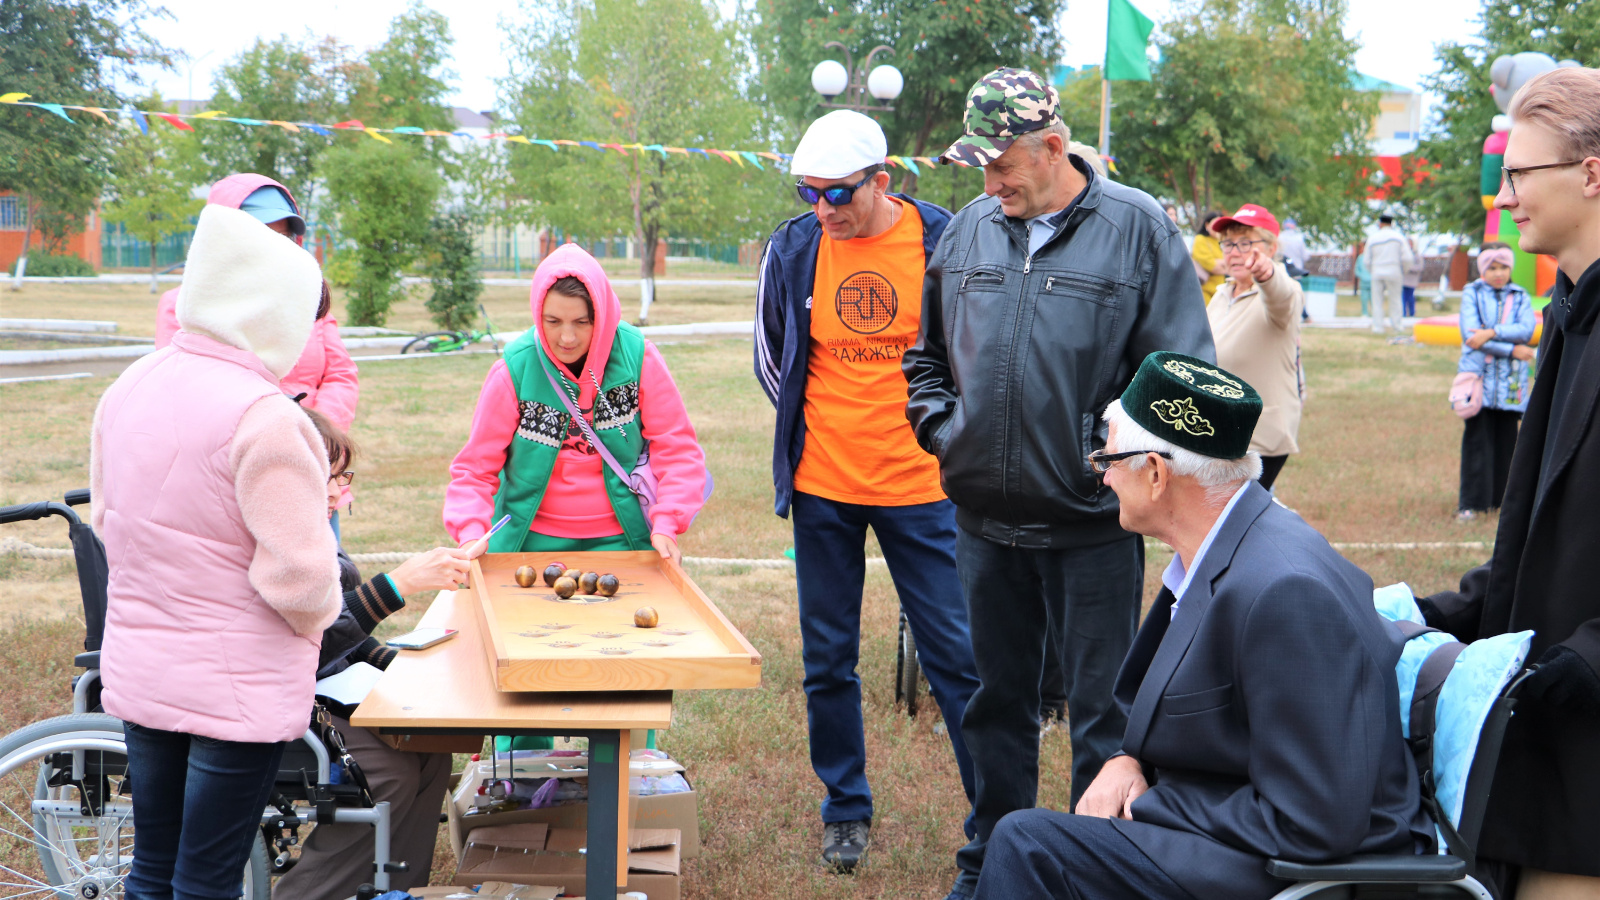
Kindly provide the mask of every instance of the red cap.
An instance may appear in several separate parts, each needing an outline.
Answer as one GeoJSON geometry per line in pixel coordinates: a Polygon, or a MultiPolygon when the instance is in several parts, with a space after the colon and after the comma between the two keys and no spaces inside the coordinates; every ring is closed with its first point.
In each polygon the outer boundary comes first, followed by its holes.
{"type": "Polygon", "coordinates": [[[1279,221],[1264,207],[1253,204],[1245,204],[1231,216],[1219,218],[1211,224],[1211,228],[1219,232],[1228,226],[1239,225],[1264,229],[1275,236],[1281,235],[1279,221]]]}

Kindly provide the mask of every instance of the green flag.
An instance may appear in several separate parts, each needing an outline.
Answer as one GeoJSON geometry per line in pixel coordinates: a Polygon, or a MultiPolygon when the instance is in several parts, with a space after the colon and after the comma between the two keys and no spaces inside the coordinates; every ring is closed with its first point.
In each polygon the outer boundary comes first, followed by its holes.
{"type": "Polygon", "coordinates": [[[1106,56],[1104,73],[1107,80],[1126,80],[1151,81],[1146,48],[1155,23],[1144,15],[1127,0],[1109,0],[1106,56]]]}

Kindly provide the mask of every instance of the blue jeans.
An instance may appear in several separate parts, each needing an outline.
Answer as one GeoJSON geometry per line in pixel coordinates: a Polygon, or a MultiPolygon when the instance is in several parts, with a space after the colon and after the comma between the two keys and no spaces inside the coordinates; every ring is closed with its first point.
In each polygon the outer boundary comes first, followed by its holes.
{"type": "Polygon", "coordinates": [[[1025,810],[1008,815],[994,831],[987,860],[975,895],[978,900],[1131,900],[1194,900],[1190,895],[1106,819],[1072,815],[1046,810],[1025,810]]]}
{"type": "Polygon", "coordinates": [[[125,722],[135,822],[134,861],[125,882],[126,900],[237,900],[242,894],[242,873],[262,813],[267,804],[285,744],[232,742],[144,727],[125,722]]]}
{"type": "MultiPolygon", "coordinates": [[[[810,751],[813,768],[828,792],[820,810],[824,823],[872,819],[872,797],[865,774],[866,754],[858,664],[867,529],[870,525],[882,549],[914,639],[919,663],[943,716],[969,804],[974,796],[973,765],[961,732],[962,714],[978,683],[967,618],[956,573],[954,505],[947,501],[896,507],[847,504],[796,491],[792,506],[810,751]]],[[[973,833],[970,814],[964,826],[969,836],[973,833]]]]}
{"type": "Polygon", "coordinates": [[[1071,801],[1074,805],[1107,759],[1121,744],[1127,721],[1112,699],[1115,679],[1135,633],[1141,604],[1143,577],[1141,537],[1130,534],[1102,545],[1064,549],[1027,549],[994,543],[962,530],[957,541],[958,566],[969,609],[972,639],[981,685],[968,704],[962,724],[976,771],[975,838],[956,855],[961,874],[956,890],[971,893],[984,866],[985,843],[1001,819],[1013,811],[1033,808],[1037,799],[1041,684],[1046,672],[1046,642],[1059,635],[1072,747],[1071,801]]]}

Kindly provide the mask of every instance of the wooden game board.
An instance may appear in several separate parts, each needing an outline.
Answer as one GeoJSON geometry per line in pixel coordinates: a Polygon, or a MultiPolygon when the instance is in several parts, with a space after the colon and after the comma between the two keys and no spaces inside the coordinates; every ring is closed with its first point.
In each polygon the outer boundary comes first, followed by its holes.
{"type": "Polygon", "coordinates": [[[622,691],[758,687],[760,680],[760,655],[681,569],[652,551],[486,554],[473,561],[470,592],[482,634],[484,653],[499,691],[622,691]],[[540,579],[530,588],[519,587],[513,577],[518,566],[531,565],[540,573],[555,560],[581,570],[617,574],[623,585],[612,599],[578,595],[564,602],[540,579]],[[652,606],[660,618],[655,629],[634,626],[635,609],[652,606]]]}

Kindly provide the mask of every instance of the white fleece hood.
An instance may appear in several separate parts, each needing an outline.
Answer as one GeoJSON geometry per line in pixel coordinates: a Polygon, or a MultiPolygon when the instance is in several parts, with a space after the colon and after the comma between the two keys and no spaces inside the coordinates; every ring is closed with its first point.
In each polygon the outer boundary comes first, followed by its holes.
{"type": "Polygon", "coordinates": [[[311,333],[321,295],[321,271],[314,257],[246,212],[213,203],[203,208],[190,246],[175,312],[180,328],[256,354],[280,380],[292,369],[303,351],[311,333]]]}

